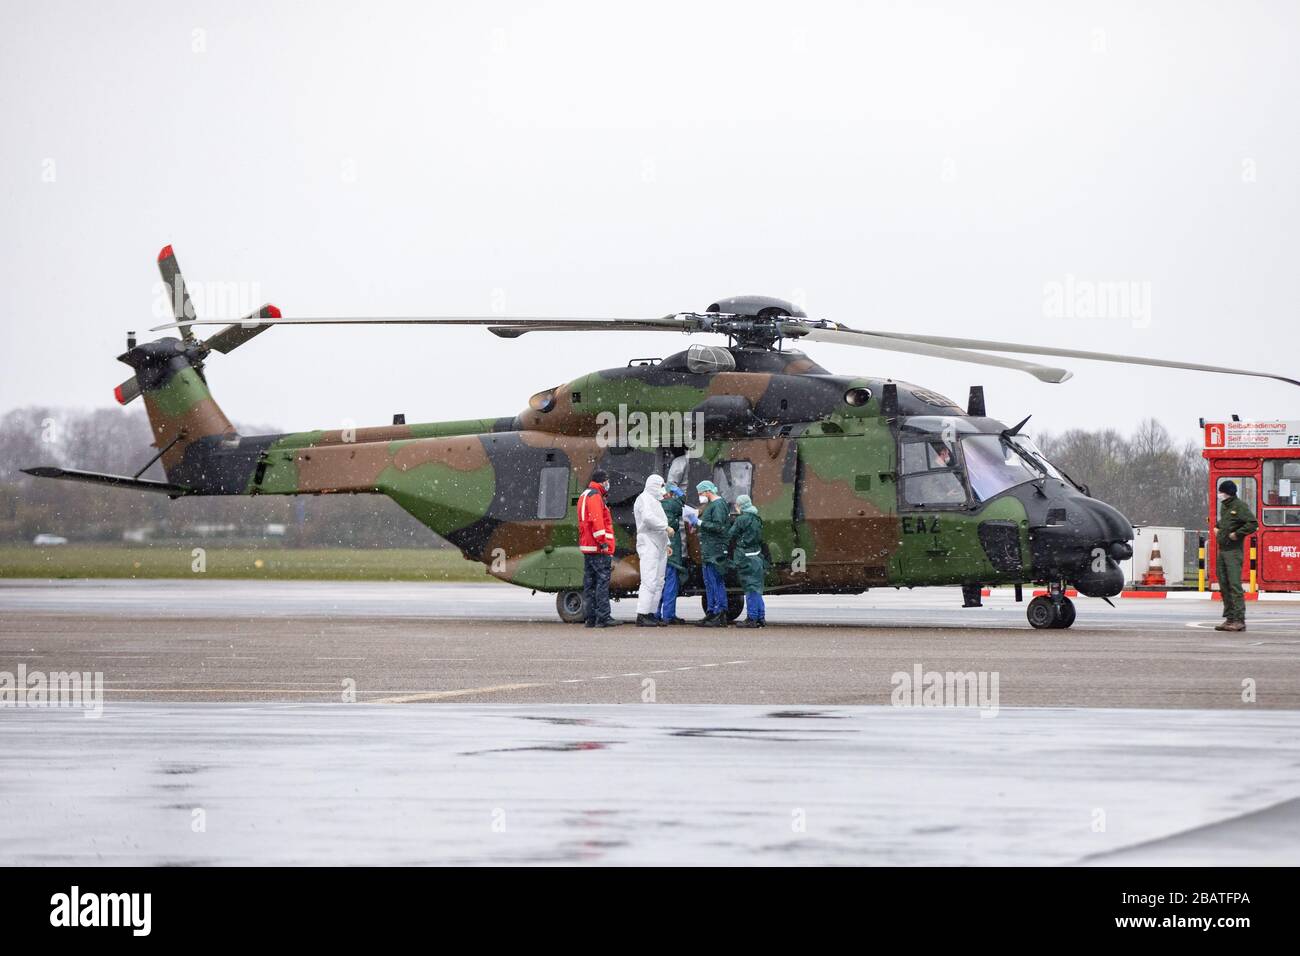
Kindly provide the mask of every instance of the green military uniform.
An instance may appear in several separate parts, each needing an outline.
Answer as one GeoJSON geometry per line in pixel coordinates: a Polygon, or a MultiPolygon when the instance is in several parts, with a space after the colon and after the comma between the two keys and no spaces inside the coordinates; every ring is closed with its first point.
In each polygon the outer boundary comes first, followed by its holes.
{"type": "Polygon", "coordinates": [[[684,571],[685,565],[686,536],[682,527],[682,519],[684,511],[684,502],[681,497],[674,495],[660,501],[669,526],[675,533],[670,538],[670,548],[672,553],[668,557],[667,562],[669,567],[684,571]]]}
{"type": "Polygon", "coordinates": [[[1224,616],[1227,621],[1245,623],[1245,605],[1242,586],[1243,548],[1248,537],[1258,529],[1256,518],[1250,508],[1240,499],[1234,495],[1221,503],[1218,520],[1216,571],[1222,599],[1224,616]]]}
{"type": "Polygon", "coordinates": [[[731,566],[736,573],[738,583],[746,593],[756,592],[762,594],[766,567],[761,551],[763,542],[763,521],[757,513],[743,511],[733,521],[729,537],[732,554],[731,566]]]}
{"type": "Polygon", "coordinates": [[[725,574],[728,561],[728,545],[730,529],[730,509],[725,499],[717,498],[708,503],[700,512],[699,519],[701,558],[703,563],[714,566],[719,572],[725,574]]]}

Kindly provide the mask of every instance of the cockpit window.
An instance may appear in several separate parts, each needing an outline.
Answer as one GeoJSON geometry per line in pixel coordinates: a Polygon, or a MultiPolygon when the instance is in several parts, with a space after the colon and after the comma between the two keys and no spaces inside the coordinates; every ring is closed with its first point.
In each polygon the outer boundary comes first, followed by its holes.
{"type": "Polygon", "coordinates": [[[917,441],[906,441],[901,445],[902,497],[904,504],[915,507],[948,506],[963,506],[967,500],[966,490],[958,464],[958,457],[955,445],[938,437],[917,441]]]}
{"type": "Polygon", "coordinates": [[[966,490],[957,471],[936,471],[904,478],[902,489],[904,502],[908,505],[919,506],[963,505],[966,501],[966,490]]]}
{"type": "Polygon", "coordinates": [[[1060,477],[1058,472],[1042,456],[1028,439],[1017,437],[1012,439],[992,434],[965,436],[961,441],[972,492],[976,501],[985,501],[1016,485],[1044,477],[1060,477]]]}
{"type": "Polygon", "coordinates": [[[903,474],[913,474],[936,469],[956,468],[956,455],[952,445],[942,440],[932,441],[908,442],[903,444],[903,474]]]}

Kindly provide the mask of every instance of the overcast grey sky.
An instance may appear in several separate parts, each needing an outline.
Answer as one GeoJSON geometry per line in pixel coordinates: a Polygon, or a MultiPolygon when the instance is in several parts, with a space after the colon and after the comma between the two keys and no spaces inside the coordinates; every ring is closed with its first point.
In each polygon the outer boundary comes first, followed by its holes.
{"type": "MultiPolygon", "coordinates": [[[[867,328],[1006,339],[1253,367],[1298,376],[1300,6],[1294,3],[1143,3],[759,4],[186,3],[6,3],[0,11],[2,411],[21,404],[104,406],[128,369],[115,361],[127,331],[158,324],[157,250],[172,242],[204,315],[272,301],[288,316],[471,313],[656,316],[751,291],[803,300],[812,314],[867,328]],[[1116,283],[1136,293],[1128,308],[1089,309],[1087,294],[1116,283]]],[[[557,334],[502,341],[479,329],[276,329],[208,367],[215,396],[231,418],[299,429],[385,422],[395,410],[416,421],[516,413],[532,392],[592,370],[685,347],[677,336],[557,334]]],[[[1132,424],[1150,413],[1190,439],[1199,416],[1300,417],[1300,390],[1277,383],[1063,360],[1075,379],[1055,386],[1012,372],[826,344],[808,350],[827,368],[918,381],[962,401],[970,383],[985,384],[991,413],[1010,422],[1032,412],[1038,430],[1132,424]]]]}

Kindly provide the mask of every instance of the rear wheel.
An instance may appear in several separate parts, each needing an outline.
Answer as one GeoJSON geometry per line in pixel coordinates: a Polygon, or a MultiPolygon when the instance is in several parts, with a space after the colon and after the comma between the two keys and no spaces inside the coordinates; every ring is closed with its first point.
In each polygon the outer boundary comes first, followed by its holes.
{"type": "Polygon", "coordinates": [[[557,612],[562,620],[567,623],[579,623],[585,621],[585,602],[583,592],[575,590],[567,590],[558,592],[556,602],[557,612]]]}

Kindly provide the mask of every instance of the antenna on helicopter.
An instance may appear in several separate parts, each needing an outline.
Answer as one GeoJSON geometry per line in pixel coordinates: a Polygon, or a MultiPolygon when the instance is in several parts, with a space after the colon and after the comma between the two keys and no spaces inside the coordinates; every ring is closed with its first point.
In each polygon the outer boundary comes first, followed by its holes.
{"type": "Polygon", "coordinates": [[[1001,434],[1003,438],[1008,438],[1015,437],[1030,419],[1033,415],[1028,415],[1018,423],[1010,428],[1003,430],[1001,434]]]}

